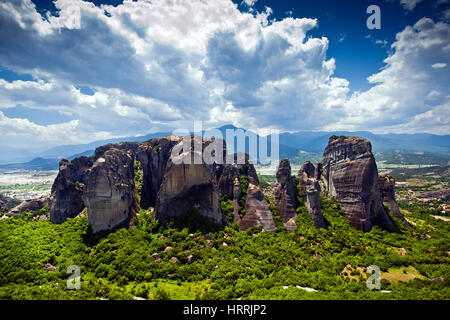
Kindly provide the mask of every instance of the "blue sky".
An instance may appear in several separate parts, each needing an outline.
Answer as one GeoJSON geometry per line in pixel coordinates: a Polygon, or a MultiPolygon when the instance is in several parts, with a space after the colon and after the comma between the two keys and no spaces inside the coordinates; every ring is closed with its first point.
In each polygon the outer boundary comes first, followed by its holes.
{"type": "MultiPolygon", "coordinates": [[[[318,27],[312,30],[309,34],[314,37],[327,37],[330,41],[327,56],[336,58],[336,76],[345,78],[350,81],[350,89],[355,90],[366,90],[371,86],[365,79],[380,70],[384,65],[383,61],[387,56],[390,44],[395,41],[395,35],[408,25],[412,25],[423,17],[427,17],[439,20],[448,5],[444,3],[440,4],[434,1],[421,1],[411,10],[406,9],[399,1],[373,0],[346,0],[342,1],[330,0],[308,1],[280,1],[258,0],[253,7],[257,10],[264,10],[265,5],[273,9],[273,17],[280,20],[287,16],[318,18],[318,27]],[[365,13],[368,6],[373,4],[378,5],[381,10],[381,29],[368,30],[366,26],[366,21],[369,15],[365,13]],[[378,40],[383,43],[374,44],[378,40]]],[[[233,1],[244,9],[246,3],[242,1],[237,0],[233,1]]]]}
{"type": "Polygon", "coordinates": [[[0,145],[43,148],[61,144],[80,143],[112,137],[137,135],[180,128],[191,128],[194,120],[203,120],[205,127],[215,127],[230,123],[253,130],[274,128],[285,131],[324,130],[369,130],[375,132],[426,132],[440,134],[450,134],[450,0],[359,0],[283,1],[255,0],[174,1],[156,0],[152,1],[6,0],[0,4],[0,145]],[[377,4],[381,11],[381,30],[369,30],[366,26],[366,7],[377,4]]]}

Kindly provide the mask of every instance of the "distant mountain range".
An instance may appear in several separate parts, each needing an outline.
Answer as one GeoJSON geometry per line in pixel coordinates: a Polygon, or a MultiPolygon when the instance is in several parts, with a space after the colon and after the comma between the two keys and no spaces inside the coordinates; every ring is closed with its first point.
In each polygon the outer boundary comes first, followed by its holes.
{"type": "Polygon", "coordinates": [[[48,170],[57,170],[59,166],[59,159],[50,159],[38,157],[30,161],[22,163],[18,163],[4,164],[0,165],[0,171],[27,170],[35,170],[39,171],[48,170]]]}
{"type": "Polygon", "coordinates": [[[365,131],[352,132],[342,131],[336,131],[334,132],[306,132],[284,133],[280,134],[280,143],[311,152],[321,153],[327,145],[330,135],[342,136],[359,136],[367,139],[371,141],[372,147],[374,153],[393,151],[398,151],[404,153],[425,152],[429,153],[450,154],[450,135],[441,136],[429,134],[375,134],[365,131]]]}
{"type": "MultiPolygon", "coordinates": [[[[279,144],[280,158],[289,158],[295,163],[302,163],[306,160],[317,160],[321,158],[321,154],[326,146],[331,135],[360,136],[371,141],[374,154],[380,158],[386,154],[400,154],[417,155],[417,158],[427,156],[427,163],[435,158],[428,156],[435,154],[440,163],[444,163],[450,160],[450,135],[416,134],[376,134],[366,131],[349,132],[345,131],[321,132],[300,131],[289,133],[280,133],[279,138],[279,144]]],[[[57,169],[59,159],[64,158],[71,160],[76,157],[83,155],[88,156],[93,154],[95,148],[110,143],[115,143],[123,141],[134,142],[142,142],[154,138],[170,135],[170,132],[159,132],[143,136],[118,138],[91,142],[87,144],[69,145],[62,145],[40,152],[34,152],[24,149],[0,146],[0,171],[9,170],[43,168],[35,170],[46,170],[57,169]]],[[[225,138],[227,129],[240,129],[231,125],[227,125],[217,128],[225,138]]],[[[248,138],[244,150],[239,150],[235,145],[235,151],[242,151],[249,152],[248,138]]],[[[270,136],[267,140],[263,137],[261,141],[267,141],[268,149],[270,154],[270,136]]],[[[411,155],[408,159],[412,162],[411,155]]],[[[259,138],[257,147],[259,150],[259,138]]],[[[255,138],[259,136],[254,133],[255,138]]],[[[227,141],[228,146],[231,141],[227,141]]]]}

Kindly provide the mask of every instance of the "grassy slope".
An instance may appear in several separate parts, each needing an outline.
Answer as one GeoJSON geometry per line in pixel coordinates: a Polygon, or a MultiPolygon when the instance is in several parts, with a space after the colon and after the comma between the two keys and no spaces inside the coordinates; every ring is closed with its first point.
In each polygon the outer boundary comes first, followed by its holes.
{"type": "Polygon", "coordinates": [[[34,221],[33,216],[40,213],[28,214],[0,221],[0,299],[131,299],[135,296],[152,299],[234,299],[238,298],[249,299],[450,299],[449,224],[414,210],[407,217],[417,225],[398,234],[390,234],[377,228],[365,234],[351,228],[336,202],[322,199],[324,215],[330,225],[327,230],[316,230],[304,208],[299,208],[298,229],[294,234],[280,229],[274,233],[261,232],[257,228],[244,233],[231,228],[211,233],[213,248],[207,246],[202,232],[171,227],[159,228],[149,214],[141,214],[140,226],[132,229],[123,229],[96,237],[91,235],[85,218],[70,219],[61,225],[51,224],[48,220],[34,221]],[[367,290],[364,269],[373,264],[380,266],[382,273],[382,289],[393,291],[389,293],[367,290]],[[66,290],[67,267],[73,264],[81,267],[82,290],[66,290]],[[406,283],[398,274],[398,270],[415,273],[416,277],[406,283]],[[362,270],[350,275],[342,272],[349,265],[362,270]],[[318,289],[313,294],[297,288],[296,285],[318,289]],[[57,267],[56,271],[47,271],[42,267],[47,262],[57,267]],[[189,265],[186,257],[192,253],[197,260],[189,265]],[[150,255],[157,252],[162,257],[159,263],[150,255]],[[406,249],[406,255],[397,254],[399,248],[406,249]],[[429,281],[437,277],[445,278],[443,282],[429,281]],[[168,246],[174,247],[166,254],[163,250],[168,246]],[[168,260],[177,256],[178,262],[172,263],[168,260]]]}

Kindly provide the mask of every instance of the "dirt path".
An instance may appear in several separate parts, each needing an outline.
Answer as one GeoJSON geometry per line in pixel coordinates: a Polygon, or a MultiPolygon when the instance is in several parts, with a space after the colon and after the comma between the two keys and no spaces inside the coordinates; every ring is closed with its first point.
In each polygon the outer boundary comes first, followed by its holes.
{"type": "Polygon", "coordinates": [[[437,219],[440,219],[446,222],[449,222],[450,221],[450,217],[439,216],[437,215],[433,215],[431,216],[437,219]]]}

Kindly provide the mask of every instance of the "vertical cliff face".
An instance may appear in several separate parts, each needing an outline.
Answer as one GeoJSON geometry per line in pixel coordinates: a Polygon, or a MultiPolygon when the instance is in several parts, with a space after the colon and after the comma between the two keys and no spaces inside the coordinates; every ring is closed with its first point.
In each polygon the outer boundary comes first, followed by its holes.
{"type": "Polygon", "coordinates": [[[299,172],[300,196],[302,196],[305,201],[305,205],[311,217],[316,228],[325,228],[325,224],[321,209],[320,199],[320,195],[321,189],[318,181],[316,177],[320,178],[320,169],[319,164],[313,165],[311,162],[307,161],[302,167],[299,172]]]}
{"type": "MultiPolygon", "coordinates": [[[[196,208],[200,214],[208,218],[217,224],[223,225],[227,223],[221,208],[221,198],[224,194],[233,201],[235,220],[242,231],[254,226],[261,226],[269,232],[275,229],[273,219],[268,204],[261,191],[255,169],[248,159],[248,155],[243,155],[246,164],[226,164],[226,148],[224,142],[215,148],[222,148],[223,156],[220,160],[209,162],[204,161],[200,164],[194,163],[195,157],[201,157],[194,148],[187,152],[171,155],[165,168],[161,185],[156,200],[155,215],[160,222],[165,223],[196,208]],[[239,202],[244,191],[246,196],[244,207],[240,209],[239,202]],[[188,164],[182,163],[181,158],[190,157],[192,163],[188,164]],[[244,176],[248,184],[242,186],[239,176],[244,176]]],[[[201,145],[202,154],[207,154],[213,147],[214,140],[200,138],[193,136],[191,145],[197,143],[201,145]]],[[[174,148],[181,149],[182,140],[174,148]]]]}
{"type": "MultiPolygon", "coordinates": [[[[50,217],[52,222],[59,223],[76,216],[87,206],[88,219],[95,232],[128,225],[135,212],[134,162],[136,158],[142,163],[143,170],[142,207],[155,206],[155,217],[164,223],[194,209],[218,224],[227,224],[220,205],[221,197],[225,195],[232,200],[235,220],[242,231],[254,226],[261,226],[268,231],[275,230],[272,214],[260,188],[256,171],[247,154],[234,154],[234,163],[226,164],[226,144],[213,148],[215,140],[190,136],[191,146],[184,150],[184,140],[180,137],[170,136],[151,140],[142,144],[132,143],[109,144],[96,149],[94,157],[78,157],[72,161],[61,160],[59,173],[54,183],[50,200],[50,217]],[[223,158],[214,157],[216,148],[222,148],[223,158]],[[192,158],[190,164],[178,160],[187,156],[192,158]],[[202,155],[209,152],[213,161],[206,161],[202,155]],[[194,163],[194,159],[204,159],[200,164],[194,163]],[[237,164],[239,158],[244,160],[242,164],[237,164]],[[199,151],[192,145],[200,145],[199,151]]],[[[325,226],[319,199],[320,188],[319,181],[323,184],[329,196],[336,198],[353,226],[361,231],[369,231],[374,224],[392,231],[397,229],[383,207],[383,202],[388,205],[395,216],[408,225],[395,202],[394,181],[391,177],[379,178],[370,143],[365,139],[357,137],[340,137],[332,136],[325,150],[323,164],[305,163],[299,173],[300,193],[317,228],[325,226]]],[[[278,184],[275,190],[275,204],[286,227],[291,231],[295,230],[296,191],[293,185],[289,160],[282,160],[277,171],[278,184]]]]}
{"type": "Polygon", "coordinates": [[[255,168],[249,158],[248,154],[238,152],[232,155],[234,163],[224,165],[220,172],[218,181],[222,196],[226,194],[232,200],[234,211],[234,220],[238,225],[241,230],[246,230],[251,227],[260,226],[267,231],[273,231],[276,229],[272,214],[268,203],[264,197],[260,187],[259,182],[255,168]]]}
{"type": "Polygon", "coordinates": [[[377,225],[388,230],[394,231],[396,228],[394,224],[387,214],[381,200],[376,163],[371,151],[371,143],[365,139],[358,137],[343,137],[331,136],[324,153],[323,164],[323,175],[325,186],[330,196],[335,197],[341,205],[349,220],[352,226],[365,232],[370,231],[373,225],[377,225]]]}
{"type": "Polygon", "coordinates": [[[164,224],[171,220],[192,210],[196,209],[200,215],[208,218],[215,223],[221,225],[225,225],[225,218],[222,212],[220,202],[220,194],[218,184],[216,178],[216,167],[222,165],[215,163],[194,163],[195,157],[202,157],[202,151],[214,141],[210,140],[203,140],[199,137],[194,136],[191,140],[191,148],[188,150],[182,150],[183,141],[181,141],[174,147],[181,150],[170,156],[165,169],[161,185],[156,199],[155,216],[160,222],[164,224]],[[194,150],[194,142],[202,146],[200,150],[194,150]]]}
{"type": "Polygon", "coordinates": [[[83,200],[87,208],[88,221],[94,232],[113,229],[122,226],[128,225],[135,212],[136,205],[134,195],[134,158],[132,150],[122,149],[110,148],[98,157],[89,171],[85,188],[83,194],[83,200]]]}
{"type": "Polygon", "coordinates": [[[50,220],[54,223],[62,223],[68,218],[73,218],[79,214],[85,207],[82,197],[84,188],[87,181],[88,172],[93,163],[93,159],[86,157],[79,157],[70,162],[68,160],[64,159],[60,161],[59,172],[52,187],[51,196],[51,205],[49,209],[50,215],[50,220]]]}
{"type": "Polygon", "coordinates": [[[315,176],[316,168],[310,161],[306,161],[302,166],[299,171],[298,174],[299,176],[303,176],[303,174],[306,174],[307,177],[313,177],[315,176]]]}
{"type": "Polygon", "coordinates": [[[277,184],[274,191],[274,203],[277,208],[282,221],[285,226],[290,232],[294,232],[296,228],[296,224],[295,219],[297,215],[296,212],[296,206],[297,202],[296,195],[296,190],[292,181],[290,161],[286,159],[281,160],[276,173],[277,184]]]}
{"type": "Polygon", "coordinates": [[[315,178],[318,182],[321,179],[322,175],[322,163],[321,163],[317,161],[315,165],[314,180],[315,178]]]}
{"type": "Polygon", "coordinates": [[[273,217],[269,208],[269,205],[265,199],[263,194],[258,184],[249,183],[247,190],[247,195],[245,205],[245,214],[241,215],[235,216],[235,219],[239,226],[241,230],[246,230],[251,227],[256,226],[261,226],[264,230],[269,231],[273,231],[276,229],[274,224],[273,217]]]}
{"type": "Polygon", "coordinates": [[[169,160],[172,148],[178,143],[179,143],[182,138],[174,136],[168,136],[168,137],[153,139],[143,143],[139,147],[137,153],[137,159],[142,163],[143,173],[143,181],[140,207],[147,210],[150,207],[155,207],[158,192],[161,186],[167,164],[169,160]]]}
{"type": "Polygon", "coordinates": [[[71,162],[62,160],[59,173],[52,188],[52,197],[51,216],[52,222],[60,223],[71,217],[75,217],[87,206],[89,223],[95,232],[128,225],[135,212],[134,162],[136,158],[141,162],[143,170],[143,184],[141,194],[141,205],[144,209],[155,205],[155,217],[164,223],[196,208],[201,215],[209,218],[218,224],[226,224],[225,218],[220,206],[221,196],[226,194],[234,203],[236,221],[242,230],[255,226],[260,226],[269,231],[274,230],[275,226],[269,206],[261,191],[255,169],[248,159],[248,155],[244,155],[245,164],[225,164],[226,156],[225,144],[216,148],[223,148],[223,159],[216,158],[212,140],[191,136],[191,148],[183,149],[184,143],[181,137],[170,136],[158,139],[153,139],[142,144],[132,143],[109,144],[96,149],[94,156],[76,158],[71,162]],[[192,161],[203,156],[194,146],[197,142],[203,154],[210,152],[212,161],[204,161],[198,165],[192,161]],[[191,164],[184,163],[177,158],[191,156],[191,164]],[[245,193],[245,202],[240,208],[239,203],[245,193]],[[240,180],[242,174],[246,179],[245,187],[240,180]]]}
{"type": "Polygon", "coordinates": [[[324,220],[321,209],[320,199],[319,197],[321,190],[320,186],[317,180],[308,178],[303,185],[304,187],[305,200],[306,198],[305,204],[316,228],[325,228],[324,220]]]}
{"type": "Polygon", "coordinates": [[[390,211],[393,213],[395,217],[402,221],[403,224],[407,226],[411,226],[410,225],[401,212],[396,202],[395,197],[395,190],[394,192],[395,184],[395,179],[391,176],[387,176],[381,177],[380,175],[379,179],[380,193],[383,204],[388,206],[390,211]]]}
{"type": "Polygon", "coordinates": [[[99,158],[103,157],[105,153],[112,149],[119,150],[130,154],[133,159],[139,144],[137,143],[118,143],[116,144],[107,144],[96,149],[94,156],[90,157],[83,156],[74,159],[70,162],[65,159],[61,160],[58,174],[52,187],[50,211],[50,220],[54,223],[62,223],[68,218],[75,218],[86,206],[84,199],[84,195],[88,181],[91,186],[95,183],[90,175],[94,164],[99,158]]]}

